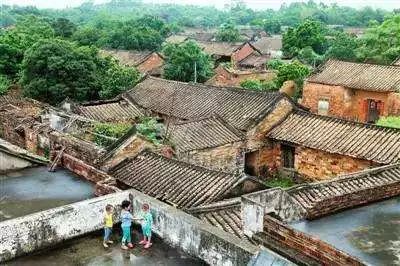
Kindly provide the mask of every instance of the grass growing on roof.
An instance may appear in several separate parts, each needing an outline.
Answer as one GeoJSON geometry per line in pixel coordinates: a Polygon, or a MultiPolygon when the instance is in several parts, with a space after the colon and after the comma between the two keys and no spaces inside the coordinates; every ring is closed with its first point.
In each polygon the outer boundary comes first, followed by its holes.
{"type": "Polygon", "coordinates": [[[128,132],[131,127],[131,125],[126,123],[96,123],[94,127],[93,131],[96,135],[93,136],[93,141],[98,145],[105,147],[110,145],[114,142],[110,139],[109,138],[113,138],[117,139],[121,137],[128,132]],[[102,136],[106,136],[106,137],[102,137],[102,136]]]}
{"type": "Polygon", "coordinates": [[[288,177],[275,177],[266,181],[266,185],[270,187],[275,187],[288,188],[293,186],[297,184],[290,178],[288,177]]]}
{"type": "Polygon", "coordinates": [[[400,116],[390,116],[388,117],[383,117],[378,120],[376,124],[376,125],[381,126],[391,127],[394,128],[399,128],[400,130],[400,116]]]}

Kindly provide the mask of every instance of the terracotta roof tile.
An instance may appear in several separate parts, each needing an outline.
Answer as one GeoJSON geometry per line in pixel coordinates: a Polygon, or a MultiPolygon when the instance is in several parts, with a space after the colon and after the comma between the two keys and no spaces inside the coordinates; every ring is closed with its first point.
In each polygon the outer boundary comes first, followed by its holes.
{"type": "Polygon", "coordinates": [[[160,155],[145,150],[135,157],[126,159],[116,166],[110,169],[110,174],[121,182],[142,192],[156,198],[170,203],[180,208],[189,208],[216,201],[238,184],[247,178],[239,175],[235,175],[227,173],[214,171],[201,167],[182,162],[174,159],[169,159],[160,155]]]}
{"type": "Polygon", "coordinates": [[[326,84],[331,85],[336,85],[370,91],[386,91],[384,92],[397,91],[400,89],[400,67],[392,65],[379,65],[347,62],[335,60],[330,60],[321,68],[320,72],[313,75],[308,79],[309,82],[326,84]]]}
{"type": "Polygon", "coordinates": [[[259,92],[235,88],[208,86],[200,84],[193,84],[161,79],[152,77],[147,77],[133,89],[126,93],[127,98],[145,109],[149,109],[155,112],[185,120],[199,118],[208,117],[216,114],[229,124],[240,130],[247,130],[273,109],[276,103],[284,96],[277,92],[259,92]]]}
{"type": "Polygon", "coordinates": [[[208,54],[214,56],[231,56],[233,52],[234,52],[240,47],[243,45],[242,43],[238,44],[238,43],[218,42],[198,42],[199,46],[208,54]]]}
{"type": "Polygon", "coordinates": [[[178,123],[172,126],[171,133],[171,138],[177,149],[181,152],[196,150],[220,146],[230,143],[241,141],[242,139],[241,133],[226,123],[218,116],[215,116],[207,118],[191,121],[178,123]]]}
{"type": "Polygon", "coordinates": [[[280,124],[270,131],[269,138],[279,141],[292,143],[310,148],[324,151],[332,153],[340,154],[384,164],[394,163],[399,162],[400,156],[400,130],[368,124],[359,123],[342,119],[318,115],[299,110],[291,114],[280,124]]]}
{"type": "Polygon", "coordinates": [[[256,41],[252,43],[254,47],[258,49],[262,54],[270,54],[272,50],[273,51],[280,51],[282,48],[282,37],[278,36],[275,36],[271,37],[262,37],[256,41]]]}
{"type": "Polygon", "coordinates": [[[257,68],[265,68],[267,61],[271,57],[268,55],[261,55],[254,53],[253,53],[239,62],[238,65],[241,67],[245,67],[250,68],[248,67],[257,68]]]}

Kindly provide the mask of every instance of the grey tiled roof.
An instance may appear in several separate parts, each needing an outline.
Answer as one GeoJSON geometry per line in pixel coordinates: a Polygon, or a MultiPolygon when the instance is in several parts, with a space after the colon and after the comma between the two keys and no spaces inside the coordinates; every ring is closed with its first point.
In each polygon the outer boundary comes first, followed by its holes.
{"type": "Polygon", "coordinates": [[[275,140],[287,142],[331,153],[339,154],[383,164],[387,164],[399,162],[400,156],[400,129],[382,127],[374,125],[355,122],[338,118],[322,116],[299,110],[293,112],[280,124],[270,131],[268,137],[275,140]]]}
{"type": "Polygon", "coordinates": [[[229,124],[240,130],[247,131],[266,115],[273,110],[275,106],[284,96],[278,92],[260,92],[237,88],[209,86],[198,84],[180,82],[152,77],[147,77],[134,88],[125,94],[126,97],[142,108],[165,115],[187,120],[212,116],[214,114],[218,115],[229,124]]]}
{"type": "Polygon", "coordinates": [[[247,177],[221,172],[214,171],[201,167],[183,162],[173,159],[169,159],[160,155],[145,150],[135,157],[126,159],[116,166],[110,169],[109,173],[119,181],[148,195],[175,205],[180,208],[186,208],[195,207],[200,205],[217,201],[237,185],[247,179],[247,177]]]}
{"type": "Polygon", "coordinates": [[[186,122],[181,122],[173,125],[171,129],[171,139],[177,149],[182,152],[193,150],[197,150],[214,147],[225,145],[225,144],[237,142],[242,140],[242,134],[226,123],[218,116],[214,116],[210,117],[186,122]]]}
{"type": "Polygon", "coordinates": [[[320,72],[313,75],[307,80],[310,82],[332,85],[336,85],[370,91],[385,91],[383,92],[398,91],[400,88],[400,66],[390,65],[380,65],[359,63],[347,62],[335,60],[329,60],[320,70],[320,72]]]}
{"type": "Polygon", "coordinates": [[[143,115],[137,107],[131,103],[123,99],[116,99],[118,100],[113,100],[90,102],[79,105],[75,107],[74,111],[80,115],[87,118],[102,122],[115,122],[119,121],[132,120],[143,115]]]}

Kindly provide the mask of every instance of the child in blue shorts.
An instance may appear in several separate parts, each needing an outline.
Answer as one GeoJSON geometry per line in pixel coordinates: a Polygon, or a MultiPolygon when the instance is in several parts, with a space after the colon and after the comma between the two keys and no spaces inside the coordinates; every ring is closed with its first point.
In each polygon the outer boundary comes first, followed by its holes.
{"type": "Polygon", "coordinates": [[[130,201],[126,200],[124,200],[121,205],[122,208],[121,213],[121,226],[123,235],[122,238],[121,245],[121,249],[127,250],[129,248],[133,248],[133,246],[131,242],[131,228],[132,220],[134,220],[134,219],[132,215],[129,211],[129,210],[131,206],[130,201]]]}

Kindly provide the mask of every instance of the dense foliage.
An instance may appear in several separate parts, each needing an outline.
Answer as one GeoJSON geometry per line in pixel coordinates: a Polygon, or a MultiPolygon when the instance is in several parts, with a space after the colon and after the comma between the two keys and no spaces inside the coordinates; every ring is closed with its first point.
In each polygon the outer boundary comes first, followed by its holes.
{"type": "Polygon", "coordinates": [[[160,140],[162,136],[163,132],[163,125],[159,123],[157,123],[157,120],[151,117],[143,117],[140,122],[136,125],[137,132],[148,140],[152,142],[154,144],[161,144],[160,140]]]}
{"type": "Polygon", "coordinates": [[[11,84],[11,81],[6,77],[8,76],[0,75],[0,95],[1,95],[7,92],[11,84]]]}
{"type": "Polygon", "coordinates": [[[114,143],[116,138],[117,139],[121,137],[127,133],[131,127],[131,125],[129,124],[117,123],[96,123],[94,126],[93,132],[96,134],[93,134],[93,140],[97,145],[101,146],[106,147],[114,143]]]}
{"type": "Polygon", "coordinates": [[[40,40],[26,51],[22,65],[22,74],[21,83],[25,95],[42,101],[54,104],[59,102],[67,97],[79,101],[98,99],[100,97],[111,97],[130,87],[137,81],[138,77],[137,73],[119,66],[109,58],[99,58],[97,49],[83,46],[83,47],[78,46],[73,43],[63,40],[53,39],[51,40],[40,40]]]}
{"type": "Polygon", "coordinates": [[[204,52],[201,49],[196,42],[192,41],[187,41],[180,44],[168,44],[164,47],[163,52],[166,58],[165,63],[164,74],[164,78],[181,81],[188,82],[192,81],[203,82],[210,78],[213,73],[213,62],[210,56],[204,52]]]}
{"type": "Polygon", "coordinates": [[[234,24],[230,22],[231,23],[225,23],[221,25],[216,35],[216,39],[219,41],[228,42],[235,42],[240,40],[240,36],[239,31],[234,24]]]}
{"type": "Polygon", "coordinates": [[[383,117],[379,119],[376,123],[377,125],[382,126],[395,128],[399,128],[400,130],[400,117],[390,116],[388,117],[383,117]]]}

